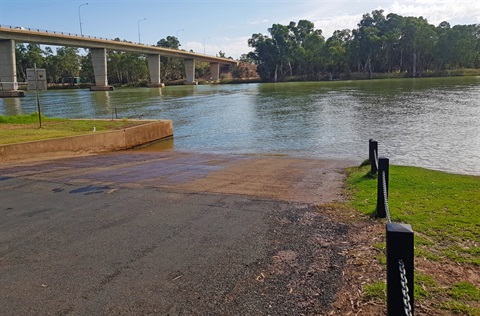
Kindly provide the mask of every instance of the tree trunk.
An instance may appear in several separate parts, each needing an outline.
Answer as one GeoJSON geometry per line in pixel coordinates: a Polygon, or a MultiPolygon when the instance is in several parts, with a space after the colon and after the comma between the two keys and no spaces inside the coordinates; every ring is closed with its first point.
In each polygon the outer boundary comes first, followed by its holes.
{"type": "Polygon", "coordinates": [[[417,55],[415,51],[413,53],[413,63],[412,76],[415,77],[416,77],[417,65],[417,55]]]}

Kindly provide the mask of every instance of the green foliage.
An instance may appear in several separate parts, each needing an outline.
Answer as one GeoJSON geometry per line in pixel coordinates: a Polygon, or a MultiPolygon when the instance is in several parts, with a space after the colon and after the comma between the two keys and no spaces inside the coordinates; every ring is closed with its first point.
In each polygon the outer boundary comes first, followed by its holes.
{"type": "MultiPolygon", "coordinates": [[[[440,260],[445,257],[460,263],[468,263],[480,266],[480,236],[477,231],[480,226],[480,215],[478,211],[478,201],[480,201],[480,177],[474,176],[458,175],[412,167],[396,166],[391,166],[390,172],[389,204],[393,221],[410,223],[414,230],[420,237],[415,239],[416,253],[426,254],[440,260]]],[[[375,214],[377,181],[369,176],[369,166],[350,169],[347,182],[352,198],[350,202],[352,206],[366,214],[375,214]]]]}
{"type": "Polygon", "coordinates": [[[108,69],[108,82],[112,84],[120,84],[137,83],[148,78],[148,68],[145,56],[141,54],[124,52],[110,51],[107,53],[108,63],[107,65],[108,69]]]}
{"type": "Polygon", "coordinates": [[[376,79],[379,73],[389,73],[399,77],[408,76],[415,77],[434,72],[439,74],[443,71],[461,68],[480,68],[480,25],[458,25],[451,28],[447,22],[442,22],[437,28],[421,17],[405,17],[392,13],[385,16],[383,10],[375,10],[370,13],[364,14],[356,29],[351,30],[338,30],[325,41],[320,30],[315,30],[312,22],[305,20],[298,21],[298,25],[291,21],[289,25],[274,24],[267,30],[271,35],[253,34],[248,43],[254,50],[247,56],[257,64],[261,79],[268,81],[288,81],[290,77],[303,77],[316,80],[324,78],[330,79],[351,77],[350,73],[358,73],[353,77],[376,79]]]}
{"type": "MultiPolygon", "coordinates": [[[[182,60],[173,58],[165,57],[161,57],[161,77],[165,80],[172,81],[181,79],[185,77],[185,71],[184,64],[182,60]]],[[[157,46],[172,49],[178,49],[181,45],[177,37],[173,36],[168,36],[164,39],[162,39],[157,42],[157,46]]]]}

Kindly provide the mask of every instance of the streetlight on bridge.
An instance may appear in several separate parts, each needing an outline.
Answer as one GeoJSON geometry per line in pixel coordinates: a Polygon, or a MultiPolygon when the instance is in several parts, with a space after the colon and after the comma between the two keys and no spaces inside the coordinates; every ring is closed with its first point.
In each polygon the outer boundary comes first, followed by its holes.
{"type": "Polygon", "coordinates": [[[84,3],[84,4],[79,5],[78,9],[79,19],[80,31],[80,35],[83,36],[82,26],[81,15],[81,10],[80,10],[82,6],[84,6],[88,5],[88,3],[84,3]]]}
{"type": "Polygon", "coordinates": [[[204,54],[206,54],[205,51],[205,41],[208,39],[210,39],[210,37],[206,37],[208,38],[204,38],[203,42],[204,50],[204,54]]]}
{"type": "Polygon", "coordinates": [[[184,29],[181,29],[176,31],[176,37],[178,41],[178,36],[179,32],[184,31],[184,29]]]}
{"type": "Polygon", "coordinates": [[[141,36],[140,31],[140,22],[146,20],[146,18],[142,18],[144,19],[141,19],[137,21],[138,31],[139,44],[141,44],[141,39],[140,34],[141,36]]]}

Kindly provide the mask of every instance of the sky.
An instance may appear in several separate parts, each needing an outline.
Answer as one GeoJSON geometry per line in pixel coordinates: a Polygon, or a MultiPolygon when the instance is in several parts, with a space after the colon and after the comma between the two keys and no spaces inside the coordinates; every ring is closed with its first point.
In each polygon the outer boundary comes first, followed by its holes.
{"type": "Polygon", "coordinates": [[[383,9],[385,14],[394,13],[404,16],[421,16],[427,19],[431,24],[436,25],[443,21],[448,21],[451,25],[480,23],[480,0],[402,0],[394,1],[358,0],[354,1],[338,0],[119,0],[88,0],[84,1],[70,0],[0,0],[0,24],[3,25],[80,34],[80,19],[82,32],[85,35],[109,38],[118,38],[129,41],[155,45],[159,40],[168,36],[177,36],[181,44],[180,48],[210,55],[217,55],[220,51],[235,59],[252,50],[248,45],[248,40],[255,33],[268,34],[268,28],[277,23],[285,25],[304,19],[314,22],[316,29],[321,29],[327,39],[336,29],[354,29],[365,13],[370,13],[374,10],[383,9]]]}

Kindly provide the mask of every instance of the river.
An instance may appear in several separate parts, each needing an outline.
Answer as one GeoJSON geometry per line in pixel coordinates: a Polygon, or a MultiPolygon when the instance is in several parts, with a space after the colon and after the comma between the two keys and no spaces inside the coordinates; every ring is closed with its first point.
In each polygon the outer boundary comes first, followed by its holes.
{"type": "MultiPolygon", "coordinates": [[[[181,150],[224,153],[289,155],[306,157],[348,159],[359,163],[368,157],[368,139],[372,138],[378,141],[380,155],[390,158],[391,164],[412,165],[456,173],[480,175],[480,77],[457,77],[453,78],[434,78],[324,82],[183,86],[167,87],[163,89],[135,88],[126,88],[108,92],[91,92],[87,90],[52,90],[41,92],[40,99],[43,114],[50,117],[79,118],[112,118],[116,110],[119,118],[171,119],[174,123],[174,148],[181,150]]],[[[36,111],[35,93],[28,92],[26,97],[21,99],[0,99],[0,115],[28,114],[36,111]]]]}

